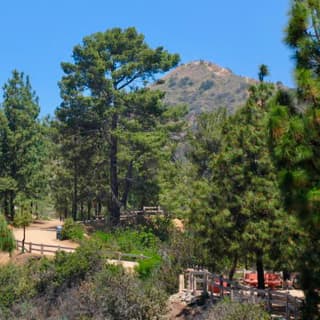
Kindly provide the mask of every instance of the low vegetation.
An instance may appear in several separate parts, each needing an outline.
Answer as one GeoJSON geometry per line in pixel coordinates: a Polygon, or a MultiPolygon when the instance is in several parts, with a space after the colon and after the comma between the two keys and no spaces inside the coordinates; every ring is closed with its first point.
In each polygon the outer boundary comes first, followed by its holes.
{"type": "Polygon", "coordinates": [[[210,311],[206,320],[271,320],[271,316],[266,312],[265,312],[261,306],[248,303],[241,303],[231,302],[226,300],[219,303],[213,307],[211,311],[210,311]]]}
{"type": "Polygon", "coordinates": [[[67,218],[64,222],[64,224],[61,233],[61,240],[70,239],[70,240],[79,241],[84,239],[84,233],[85,231],[83,225],[75,222],[74,221],[72,218],[67,218]]]}

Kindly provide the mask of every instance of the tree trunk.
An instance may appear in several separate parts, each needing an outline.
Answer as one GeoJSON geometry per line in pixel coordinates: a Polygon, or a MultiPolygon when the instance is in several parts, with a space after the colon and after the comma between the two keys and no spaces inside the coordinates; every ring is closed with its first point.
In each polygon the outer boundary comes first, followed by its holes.
{"type": "Polygon", "coordinates": [[[24,224],[23,228],[23,232],[22,247],[22,253],[26,252],[25,251],[25,237],[26,227],[24,224]]]}
{"type": "Polygon", "coordinates": [[[84,220],[84,205],[82,200],[80,203],[80,214],[81,220],[84,220]]]}
{"type": "Polygon", "coordinates": [[[10,191],[9,204],[10,215],[12,220],[14,219],[15,214],[14,199],[15,198],[14,191],[10,191]]]}
{"type": "Polygon", "coordinates": [[[118,145],[118,141],[116,136],[113,132],[117,129],[118,121],[118,116],[115,112],[112,117],[112,129],[110,151],[110,187],[111,191],[110,208],[110,222],[112,226],[118,225],[120,221],[120,212],[119,199],[118,178],[117,155],[118,145]]]}
{"type": "Polygon", "coordinates": [[[236,255],[234,256],[231,268],[229,272],[229,280],[232,281],[236,270],[238,259],[238,254],[234,254],[236,255]]]}
{"type": "Polygon", "coordinates": [[[90,220],[91,218],[91,214],[92,202],[89,200],[87,204],[87,220],[90,220]]]}
{"type": "Polygon", "coordinates": [[[98,216],[100,217],[102,213],[102,204],[100,198],[98,201],[98,216]]]}
{"type": "Polygon", "coordinates": [[[74,221],[76,221],[77,217],[77,193],[78,183],[77,168],[77,164],[75,159],[74,161],[74,168],[73,187],[73,191],[72,208],[72,216],[74,221]]]}
{"type": "Polygon", "coordinates": [[[127,202],[129,193],[132,183],[133,165],[133,160],[131,160],[129,164],[125,180],[125,184],[124,191],[121,202],[125,210],[127,207],[127,202]]]}
{"type": "Polygon", "coordinates": [[[263,258],[263,251],[261,250],[257,250],[256,253],[256,264],[258,280],[258,289],[265,289],[264,276],[263,258]]]}
{"type": "Polygon", "coordinates": [[[5,191],[4,196],[4,213],[7,218],[9,218],[10,214],[9,201],[9,195],[8,191],[5,191]]]}

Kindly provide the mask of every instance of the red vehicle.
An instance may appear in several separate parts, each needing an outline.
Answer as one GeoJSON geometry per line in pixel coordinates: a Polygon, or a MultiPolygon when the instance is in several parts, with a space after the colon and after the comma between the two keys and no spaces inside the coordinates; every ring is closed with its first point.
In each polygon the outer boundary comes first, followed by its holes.
{"type": "MultiPolygon", "coordinates": [[[[215,293],[218,294],[220,293],[221,280],[217,278],[215,280],[214,278],[214,283],[209,285],[209,292],[215,293]]],[[[227,282],[222,280],[223,281],[222,283],[223,287],[227,287],[228,286],[227,282]]]]}
{"type": "Polygon", "coordinates": [[[272,289],[279,287],[282,287],[282,280],[279,274],[271,273],[265,273],[264,277],[266,286],[267,286],[272,289]]]}
{"type": "MultiPolygon", "coordinates": [[[[273,289],[282,286],[282,280],[279,274],[277,274],[268,272],[264,274],[265,285],[268,287],[273,289]]],[[[253,287],[257,287],[258,283],[258,277],[256,272],[252,272],[250,273],[246,273],[245,275],[244,282],[249,285],[253,287]]]]}
{"type": "Polygon", "coordinates": [[[257,274],[256,272],[249,272],[251,273],[246,273],[245,275],[244,282],[249,285],[255,287],[257,287],[258,283],[258,279],[257,274]]]}

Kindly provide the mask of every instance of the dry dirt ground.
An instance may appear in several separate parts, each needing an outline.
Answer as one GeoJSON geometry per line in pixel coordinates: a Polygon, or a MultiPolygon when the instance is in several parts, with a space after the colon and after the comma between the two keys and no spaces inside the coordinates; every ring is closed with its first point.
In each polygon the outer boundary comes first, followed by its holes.
{"type": "MultiPolygon", "coordinates": [[[[28,227],[26,229],[26,237],[25,242],[31,242],[37,244],[41,244],[63,246],[68,247],[75,248],[79,245],[74,242],[69,240],[65,240],[61,241],[56,239],[56,227],[64,223],[56,219],[53,220],[38,220],[33,223],[28,227]]],[[[21,262],[27,258],[29,254],[20,255],[18,251],[15,251],[11,259],[7,253],[0,253],[0,265],[8,262],[11,260],[15,262],[21,262]]],[[[22,240],[23,236],[23,228],[12,228],[16,240],[22,240]]]]}
{"type": "MultiPolygon", "coordinates": [[[[52,220],[38,220],[33,223],[28,227],[26,229],[26,237],[25,242],[31,242],[37,244],[54,245],[58,246],[75,248],[79,246],[78,244],[74,242],[69,240],[65,240],[61,241],[56,238],[56,227],[64,224],[60,220],[56,219],[52,220]]],[[[9,261],[17,263],[22,263],[28,259],[32,255],[27,253],[23,254],[16,250],[10,259],[9,254],[0,252],[0,265],[3,264],[8,263],[9,261]]],[[[120,261],[111,259],[107,259],[108,263],[113,264],[121,264],[126,270],[130,272],[134,272],[134,268],[139,264],[137,262],[125,261],[120,261]]],[[[23,236],[23,228],[12,228],[16,240],[22,240],[23,236]]],[[[33,256],[39,256],[39,254],[32,253],[33,256]]],[[[54,255],[54,253],[46,253],[46,255],[54,255]]]]}

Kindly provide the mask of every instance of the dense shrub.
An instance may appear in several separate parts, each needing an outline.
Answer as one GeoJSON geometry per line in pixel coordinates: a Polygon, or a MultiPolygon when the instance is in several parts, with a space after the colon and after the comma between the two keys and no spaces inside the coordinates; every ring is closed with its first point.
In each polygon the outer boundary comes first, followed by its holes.
{"type": "Polygon", "coordinates": [[[103,270],[96,274],[92,281],[84,283],[76,290],[71,291],[66,294],[59,307],[60,312],[68,319],[146,319],[159,319],[166,309],[166,301],[167,297],[161,289],[152,288],[132,275],[125,272],[122,268],[113,266],[108,266],[103,270]]]}
{"type": "Polygon", "coordinates": [[[15,240],[13,233],[8,227],[6,220],[4,216],[0,214],[0,251],[3,251],[8,252],[11,254],[13,250],[14,250],[16,245],[15,240]]]}
{"type": "Polygon", "coordinates": [[[214,82],[211,80],[206,80],[202,82],[199,88],[200,91],[205,91],[210,89],[214,86],[214,82]]]}
{"type": "Polygon", "coordinates": [[[248,303],[242,303],[232,302],[228,300],[224,300],[213,307],[208,316],[206,320],[271,320],[270,315],[263,310],[260,306],[248,303]]]}
{"type": "Polygon", "coordinates": [[[83,225],[74,222],[72,218],[69,218],[65,220],[61,233],[62,239],[68,239],[76,241],[82,240],[84,237],[84,229],[83,225]]]}
{"type": "Polygon", "coordinates": [[[161,258],[158,252],[160,246],[160,242],[158,238],[151,232],[142,228],[138,230],[132,230],[128,229],[115,231],[114,233],[95,232],[95,237],[103,241],[107,248],[125,253],[137,254],[137,255],[141,254],[148,257],[148,258],[138,261],[139,265],[136,270],[141,278],[145,279],[151,276],[155,269],[159,268],[161,262],[161,258]]]}

